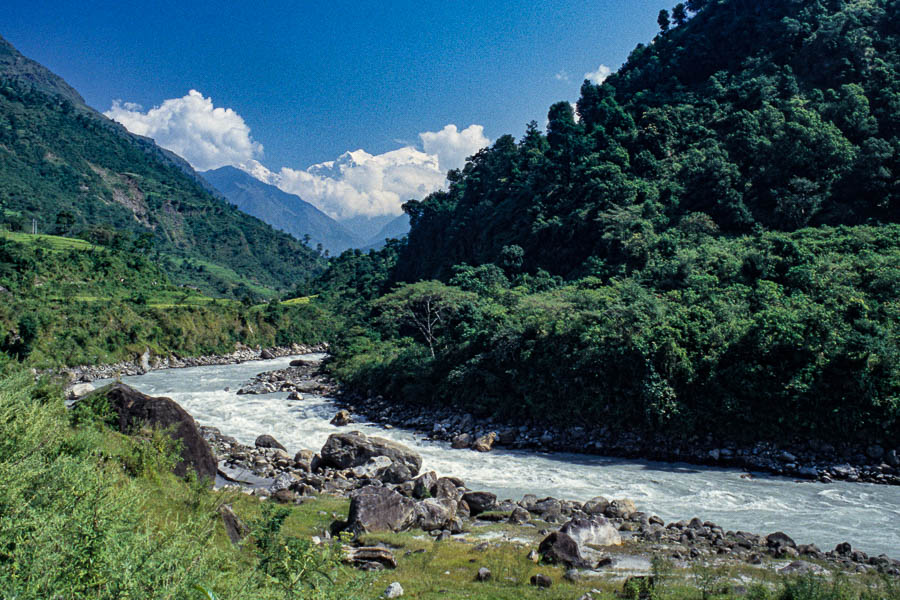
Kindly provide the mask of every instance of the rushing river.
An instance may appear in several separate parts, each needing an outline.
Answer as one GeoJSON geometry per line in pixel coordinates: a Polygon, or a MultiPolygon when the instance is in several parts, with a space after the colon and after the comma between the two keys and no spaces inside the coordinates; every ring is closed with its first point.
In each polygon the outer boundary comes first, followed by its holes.
{"type": "MultiPolygon", "coordinates": [[[[348,428],[392,439],[416,449],[422,456],[425,470],[461,477],[470,488],[492,491],[502,498],[520,499],[526,493],[583,501],[598,495],[611,498],[631,497],[641,510],[661,516],[666,522],[698,516],[729,529],[765,533],[784,530],[799,543],[815,543],[825,551],[844,541],[871,554],[885,553],[900,559],[900,487],[840,482],[821,484],[759,474],[745,479],[740,470],[574,454],[497,450],[487,453],[451,449],[447,443],[426,441],[411,432],[368,424],[355,424],[348,428]]],[[[304,400],[286,400],[287,393],[237,396],[236,391],[259,372],[287,367],[290,357],[244,364],[155,371],[143,376],[122,378],[124,382],[150,395],[170,396],[191,414],[199,424],[212,426],[250,446],[259,434],[270,433],[292,453],[302,449],[318,450],[337,428],[328,423],[337,410],[329,399],[304,395],[304,400]]]]}

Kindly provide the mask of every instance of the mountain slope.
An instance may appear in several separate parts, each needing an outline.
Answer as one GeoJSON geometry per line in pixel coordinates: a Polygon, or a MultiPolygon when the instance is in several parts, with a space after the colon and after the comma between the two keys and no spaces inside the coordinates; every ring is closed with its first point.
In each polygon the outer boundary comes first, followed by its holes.
{"type": "Polygon", "coordinates": [[[384,225],[380,231],[369,239],[367,244],[362,249],[379,249],[385,245],[385,240],[390,239],[398,239],[402,238],[409,232],[410,226],[409,216],[404,213],[384,225]]]}
{"type": "Polygon", "coordinates": [[[14,230],[29,228],[35,218],[40,232],[82,236],[96,243],[123,245],[137,242],[145,251],[155,251],[164,268],[176,282],[196,285],[216,294],[242,295],[247,290],[221,274],[233,270],[262,289],[285,290],[321,270],[321,257],[299,242],[215,197],[184,161],[159,148],[149,139],[134,135],[83,104],[77,93],[45,68],[24,57],[0,37],[0,225],[14,230]]]}
{"type": "Polygon", "coordinates": [[[336,221],[296,195],[286,193],[275,186],[263,183],[244,172],[233,167],[228,166],[205,172],[201,175],[229,201],[244,212],[263,220],[277,229],[289,233],[299,240],[308,234],[313,246],[320,244],[332,253],[339,253],[349,248],[359,245],[360,241],[336,221]]]}
{"type": "Polygon", "coordinates": [[[520,141],[505,135],[452,177],[451,190],[408,205],[413,227],[397,273],[404,280],[449,276],[452,264],[481,264],[498,260],[505,246],[521,246],[526,270],[544,269],[565,276],[577,276],[590,256],[627,269],[645,263],[658,234],[688,218],[706,220],[714,230],[734,235],[760,228],[790,231],[807,226],[896,222],[900,217],[900,3],[892,0],[776,0],[764,3],[729,0],[691,3],[702,8],[693,18],[658,35],[650,45],[638,45],[625,65],[600,86],[585,82],[577,105],[579,120],[566,101],[550,107],[546,136],[534,124],[520,141]]]}

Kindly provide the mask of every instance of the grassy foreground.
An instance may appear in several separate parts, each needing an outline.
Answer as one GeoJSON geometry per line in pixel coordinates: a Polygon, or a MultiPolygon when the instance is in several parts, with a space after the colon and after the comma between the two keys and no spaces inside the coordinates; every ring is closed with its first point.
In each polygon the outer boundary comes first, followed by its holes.
{"type": "Polygon", "coordinates": [[[347,499],[323,496],[301,505],[283,507],[234,490],[214,491],[197,482],[179,480],[170,474],[175,449],[163,431],[141,430],[128,437],[110,430],[102,420],[67,413],[59,387],[47,382],[35,383],[18,365],[0,365],[0,543],[0,597],[7,599],[205,598],[209,599],[378,598],[389,583],[399,581],[410,598],[574,599],[589,591],[593,597],[707,598],[744,596],[775,599],[828,598],[853,599],[900,598],[897,583],[872,577],[784,579],[765,569],[715,568],[673,571],[664,560],[654,562],[658,585],[652,589],[624,588],[621,578],[566,582],[563,568],[535,564],[526,557],[539,535],[536,530],[523,539],[523,529],[501,524],[476,529],[464,540],[437,541],[419,531],[366,536],[361,542],[389,544],[398,560],[398,569],[368,575],[341,564],[339,543],[313,544],[312,535],[322,536],[333,520],[347,517],[347,499]],[[218,510],[226,503],[231,506],[250,531],[239,547],[230,544],[218,510]],[[554,582],[550,589],[533,588],[528,581],[535,573],[546,573],[554,582]],[[480,566],[492,570],[489,582],[474,581],[480,566]]]}

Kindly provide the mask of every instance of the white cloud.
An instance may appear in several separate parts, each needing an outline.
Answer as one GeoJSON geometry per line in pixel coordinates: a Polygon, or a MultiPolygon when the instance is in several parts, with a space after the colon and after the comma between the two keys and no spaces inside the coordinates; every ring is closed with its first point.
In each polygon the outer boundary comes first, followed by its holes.
{"type": "Polygon", "coordinates": [[[423,143],[424,151],[428,154],[437,155],[440,169],[446,171],[464,167],[465,159],[473,155],[479,150],[487,146],[490,142],[484,134],[484,127],[480,125],[472,125],[459,132],[456,125],[448,124],[440,132],[423,132],[418,135],[423,143]]]}
{"type": "Polygon", "coordinates": [[[399,215],[402,211],[401,205],[411,199],[421,199],[446,185],[446,171],[464,166],[465,159],[491,143],[484,135],[482,125],[472,125],[461,131],[454,125],[447,125],[441,131],[420,133],[424,151],[408,145],[382,154],[373,155],[361,150],[346,152],[335,160],[314,165],[304,169],[283,168],[276,173],[269,170],[253,159],[239,166],[259,180],[278,186],[286,192],[298,195],[327,214],[339,220],[359,216],[399,215]]]}
{"type": "Polygon", "coordinates": [[[263,146],[250,137],[250,129],[241,116],[229,108],[214,107],[212,99],[204,97],[199,91],[191,90],[185,97],[165,100],[161,105],[144,112],[140,105],[128,102],[114,101],[111,108],[103,114],[121,123],[131,132],[152,138],[161,146],[174,152],[184,158],[197,170],[205,170],[244,163],[262,154],[263,146]]]}
{"type": "Polygon", "coordinates": [[[612,72],[611,68],[605,65],[601,64],[596,71],[585,73],[584,79],[588,80],[597,85],[601,84],[610,76],[612,72]]]}
{"type": "Polygon", "coordinates": [[[556,80],[568,82],[570,79],[570,75],[564,70],[562,70],[558,72],[554,76],[556,80]]]}

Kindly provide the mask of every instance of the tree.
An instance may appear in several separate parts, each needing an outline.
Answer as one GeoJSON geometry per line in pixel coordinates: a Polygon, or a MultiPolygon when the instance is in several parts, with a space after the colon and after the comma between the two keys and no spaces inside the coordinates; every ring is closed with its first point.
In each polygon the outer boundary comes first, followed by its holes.
{"type": "Polygon", "coordinates": [[[473,294],[432,280],[402,286],[393,292],[384,296],[375,302],[375,307],[380,311],[382,324],[399,328],[411,328],[428,347],[432,357],[436,356],[435,348],[439,346],[442,336],[464,304],[475,301],[477,297],[473,294]]]}
{"type": "Polygon", "coordinates": [[[75,222],[75,217],[70,211],[61,211],[56,215],[55,231],[57,234],[64,235],[70,231],[75,222]]]}
{"type": "Polygon", "coordinates": [[[686,0],[686,9],[694,13],[700,12],[707,4],[707,0],[686,0]]]}
{"type": "Polygon", "coordinates": [[[688,16],[687,14],[686,7],[684,3],[679,3],[673,8],[672,17],[674,23],[678,26],[684,25],[687,21],[688,16]]]}
{"type": "Polygon", "coordinates": [[[667,32],[670,27],[670,16],[668,10],[662,9],[659,13],[657,21],[660,28],[663,33],[667,32]]]}

